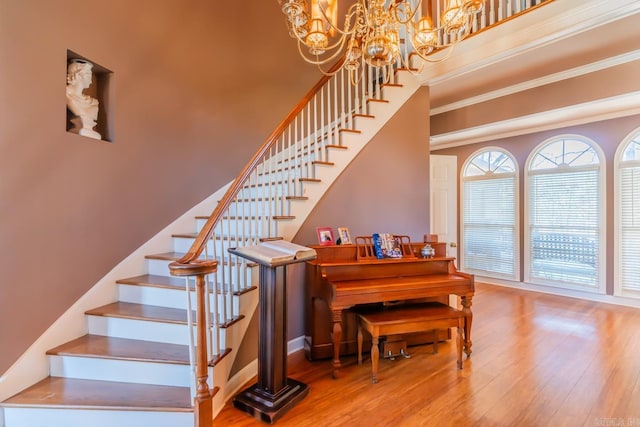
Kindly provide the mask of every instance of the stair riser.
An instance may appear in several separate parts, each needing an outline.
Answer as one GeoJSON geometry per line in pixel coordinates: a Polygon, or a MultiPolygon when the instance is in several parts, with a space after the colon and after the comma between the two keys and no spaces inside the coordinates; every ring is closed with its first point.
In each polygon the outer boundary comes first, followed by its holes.
{"type": "Polygon", "coordinates": [[[190,387],[190,365],[118,360],[103,358],[97,358],[49,355],[50,365],[50,376],[59,377],[122,382],[171,386],[190,387]]]}
{"type": "MultiPolygon", "coordinates": [[[[89,333],[95,335],[107,336],[168,343],[170,344],[189,345],[189,329],[186,324],[177,324],[131,319],[100,316],[87,316],[88,321],[89,333]]],[[[225,338],[226,328],[220,328],[220,347],[225,349],[225,338]]],[[[194,327],[194,340],[197,335],[197,331],[194,327]]]]}
{"type": "MultiPolygon", "coordinates": [[[[216,279],[220,285],[223,279],[222,273],[222,269],[225,268],[224,275],[224,279],[225,283],[229,283],[230,279],[235,284],[241,284],[245,287],[251,286],[251,282],[246,278],[250,277],[250,268],[248,269],[240,267],[236,268],[232,266],[230,269],[225,266],[219,265],[216,279]]],[[[163,260],[147,259],[148,274],[166,276],[169,274],[169,265],[170,261],[163,260]]],[[[209,275],[210,279],[208,280],[214,280],[215,275],[209,275]]],[[[233,290],[241,290],[235,287],[234,286],[233,290]]]]}
{"type": "Polygon", "coordinates": [[[280,180],[272,179],[271,181],[265,180],[272,185],[263,185],[246,187],[239,191],[238,199],[271,198],[280,197],[291,195],[295,195],[296,183],[296,177],[292,175],[293,176],[283,176],[280,180]]]}
{"type": "MultiPolygon", "coordinates": [[[[232,203],[227,214],[226,215],[231,217],[238,216],[247,216],[250,210],[246,208],[244,210],[238,209],[236,203],[232,203]]],[[[261,235],[265,236],[274,235],[274,234],[270,232],[268,221],[264,219],[258,223],[260,224],[254,225],[254,230],[257,229],[263,233],[261,235]]],[[[196,221],[196,232],[199,233],[205,225],[206,220],[198,218],[196,221]]],[[[229,229],[225,223],[224,233],[221,233],[220,224],[216,229],[216,234],[221,235],[228,236],[229,232],[228,231],[229,229]]],[[[282,202],[287,204],[287,210],[283,215],[290,215],[291,202],[289,200],[282,202]]],[[[274,215],[273,209],[269,211],[269,216],[274,215]]],[[[256,217],[261,215],[254,213],[252,215],[256,217]]],[[[261,209],[260,212],[266,211],[265,209],[261,209]]],[[[297,195],[302,195],[301,193],[297,195]]]]}
{"type": "MultiPolygon", "coordinates": [[[[247,216],[262,217],[270,217],[274,215],[289,215],[289,203],[284,196],[282,197],[269,197],[265,199],[240,199],[231,203],[229,207],[229,212],[224,216],[237,217],[247,216]]],[[[227,231],[226,225],[223,229],[219,223],[217,230],[220,234],[220,230],[227,231]]],[[[299,187],[298,190],[289,195],[301,195],[299,187]]]]}
{"type": "Polygon", "coordinates": [[[12,407],[4,409],[6,427],[119,427],[140,427],[144,426],[163,427],[192,427],[194,423],[194,416],[192,412],[140,411],[124,410],[125,411],[97,409],[93,410],[45,408],[34,408],[28,407],[22,408],[12,407]]]}
{"type": "MultiPolygon", "coordinates": [[[[254,243],[259,237],[265,234],[268,227],[258,227],[240,223],[230,231],[234,233],[242,233],[243,228],[247,236],[254,236],[254,240],[250,239],[239,240],[235,239],[228,240],[227,238],[229,233],[228,228],[225,232],[225,240],[216,239],[207,241],[206,254],[216,254],[219,259],[221,254],[224,254],[226,258],[229,258],[228,247],[234,247],[243,246],[254,243]]],[[[188,252],[194,240],[193,238],[187,237],[173,237],[173,248],[176,253],[184,253],[188,252]]]]}
{"type": "MultiPolygon", "coordinates": [[[[119,300],[125,302],[181,309],[187,310],[188,305],[187,296],[185,291],[181,290],[168,289],[131,285],[118,284],[119,294],[119,300]]],[[[190,291],[192,310],[195,309],[196,299],[195,291],[190,291]]],[[[238,308],[237,296],[233,296],[232,301],[234,305],[234,313],[238,313],[238,308]]],[[[221,307],[224,302],[225,294],[218,294],[218,306],[221,307]]],[[[210,305],[213,310],[214,299],[213,294],[210,294],[210,305]]]]}

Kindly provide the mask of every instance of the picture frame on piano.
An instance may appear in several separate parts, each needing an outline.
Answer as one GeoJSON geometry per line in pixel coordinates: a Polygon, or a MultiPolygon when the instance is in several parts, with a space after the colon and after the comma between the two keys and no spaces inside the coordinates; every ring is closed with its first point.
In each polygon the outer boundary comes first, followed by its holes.
{"type": "Polygon", "coordinates": [[[354,243],[352,242],[349,229],[346,227],[338,227],[338,235],[340,240],[340,244],[344,245],[346,244],[350,244],[354,243]]]}
{"type": "Polygon", "coordinates": [[[317,227],[317,233],[318,241],[319,245],[327,246],[330,245],[334,245],[335,240],[333,235],[333,231],[331,227],[317,227]]]}

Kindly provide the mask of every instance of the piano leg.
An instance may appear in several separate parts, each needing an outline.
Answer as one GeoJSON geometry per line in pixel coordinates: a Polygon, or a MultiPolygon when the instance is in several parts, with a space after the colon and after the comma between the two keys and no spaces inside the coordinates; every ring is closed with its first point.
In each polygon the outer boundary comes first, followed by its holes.
{"type": "Polygon", "coordinates": [[[332,310],[332,317],[333,327],[332,331],[333,349],[334,356],[333,359],[333,371],[332,376],[335,380],[338,376],[340,367],[341,367],[340,358],[340,346],[342,338],[342,310],[332,310]]]}
{"type": "Polygon", "coordinates": [[[470,333],[472,324],[473,316],[471,309],[472,303],[472,296],[461,296],[461,303],[463,307],[463,313],[465,314],[464,325],[464,350],[469,358],[473,350],[471,350],[472,342],[470,337],[470,333]]]}

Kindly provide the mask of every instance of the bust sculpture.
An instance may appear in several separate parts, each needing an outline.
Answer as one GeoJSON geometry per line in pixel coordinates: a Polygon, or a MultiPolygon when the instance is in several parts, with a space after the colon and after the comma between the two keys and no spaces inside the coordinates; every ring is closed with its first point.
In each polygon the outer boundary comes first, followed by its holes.
{"type": "Polygon", "coordinates": [[[73,126],[69,131],[80,135],[98,139],[101,139],[101,135],[92,129],[95,127],[98,114],[99,104],[98,100],[82,93],[90,86],[92,81],[92,72],[93,64],[88,61],[80,59],[74,59],[69,64],[67,70],[67,84],[66,88],[67,108],[76,116],[70,120],[73,126]]]}

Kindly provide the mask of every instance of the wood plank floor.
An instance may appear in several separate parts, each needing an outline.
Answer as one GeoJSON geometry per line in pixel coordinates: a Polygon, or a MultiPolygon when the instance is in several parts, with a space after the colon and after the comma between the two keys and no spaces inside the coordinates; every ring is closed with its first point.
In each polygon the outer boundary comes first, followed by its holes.
{"type": "MultiPolygon", "coordinates": [[[[363,366],[355,365],[353,357],[347,358],[348,365],[337,380],[331,379],[331,361],[308,362],[301,351],[289,357],[289,376],[310,385],[309,395],[275,423],[281,426],[599,426],[640,426],[640,310],[477,283],[473,309],[473,353],[461,372],[455,368],[455,344],[450,342],[440,344],[438,355],[431,354],[431,346],[411,347],[412,359],[391,361],[386,359],[380,361],[379,383],[371,384],[369,359],[363,366]]],[[[236,409],[228,401],[213,425],[230,426],[261,426],[265,424],[236,409]]]]}

